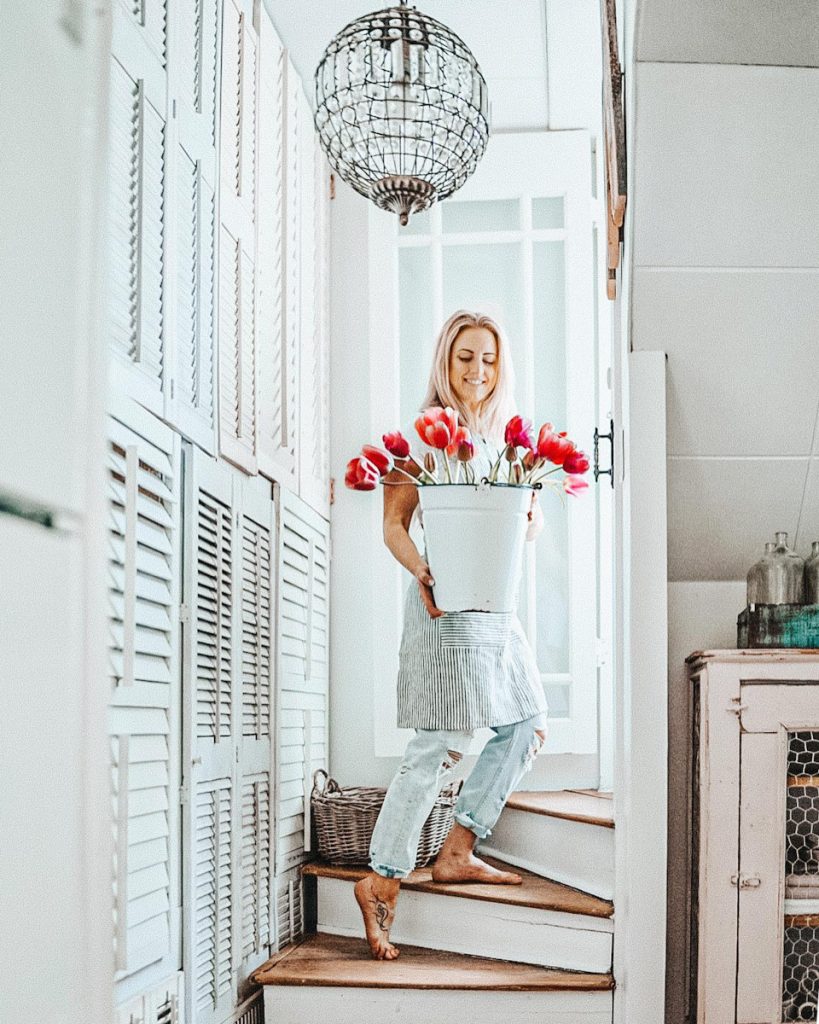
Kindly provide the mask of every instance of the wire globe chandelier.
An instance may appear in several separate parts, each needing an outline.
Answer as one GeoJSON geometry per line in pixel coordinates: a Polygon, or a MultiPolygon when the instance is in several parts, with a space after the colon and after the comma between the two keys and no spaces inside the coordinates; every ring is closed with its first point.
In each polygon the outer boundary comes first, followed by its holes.
{"type": "Polygon", "coordinates": [[[401,0],[400,4],[362,16],[344,27],[329,44],[315,71],[315,124],[321,145],[332,167],[351,187],[382,209],[398,213],[401,225],[407,225],[410,214],[420,212],[455,192],[474,171],[486,148],[489,135],[488,95],[485,79],[471,51],[457,35],[441,23],[401,0]]]}

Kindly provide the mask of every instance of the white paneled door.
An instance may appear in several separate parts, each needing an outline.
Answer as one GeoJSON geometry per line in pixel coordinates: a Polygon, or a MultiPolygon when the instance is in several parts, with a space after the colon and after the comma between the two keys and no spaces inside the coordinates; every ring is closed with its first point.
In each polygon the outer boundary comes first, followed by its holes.
{"type": "MultiPolygon", "coordinates": [[[[608,345],[599,346],[594,296],[599,282],[593,244],[595,208],[592,193],[592,140],[587,130],[552,133],[513,133],[494,136],[474,176],[451,198],[392,230],[397,261],[397,348],[382,359],[385,367],[393,366],[394,379],[382,381],[373,401],[374,421],[387,427],[412,422],[423,399],[437,331],[451,313],[462,308],[498,317],[509,339],[515,370],[517,408],[537,426],[549,421],[591,455],[597,416],[599,363],[608,358],[608,345]]],[[[597,781],[598,736],[599,566],[596,504],[609,496],[601,499],[593,484],[582,497],[559,495],[545,487],[539,495],[546,528],[530,546],[517,607],[537,659],[550,708],[549,742],[540,764],[546,764],[550,754],[579,754],[580,774],[562,784],[594,785],[597,781]]],[[[394,677],[395,667],[388,652],[398,648],[401,609],[393,576],[401,571],[390,564],[378,592],[389,595],[390,637],[376,679],[394,677]]],[[[400,752],[401,746],[384,686],[375,687],[378,744],[383,754],[400,752]]],[[[393,346],[393,333],[385,330],[378,346],[393,346]]]]}
{"type": "Polygon", "coordinates": [[[184,692],[183,789],[184,822],[185,968],[190,1024],[221,1024],[237,1003],[239,988],[252,970],[267,958],[273,932],[272,858],[271,851],[272,792],[273,626],[276,514],[269,481],[247,477],[230,465],[212,460],[196,448],[186,448],[184,602],[182,607],[184,692]]]}

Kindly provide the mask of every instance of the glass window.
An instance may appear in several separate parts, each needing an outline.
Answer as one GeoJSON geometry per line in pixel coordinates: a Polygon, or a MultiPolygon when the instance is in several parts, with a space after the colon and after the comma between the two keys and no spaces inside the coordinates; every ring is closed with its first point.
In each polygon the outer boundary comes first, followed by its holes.
{"type": "Polygon", "coordinates": [[[431,221],[431,214],[429,209],[416,214],[411,214],[407,226],[398,226],[399,235],[421,235],[430,234],[432,230],[431,221]]]}
{"type": "Polygon", "coordinates": [[[430,252],[428,246],[399,248],[399,277],[400,423],[405,424],[414,419],[424,396],[430,368],[435,338],[440,327],[433,324],[432,296],[433,292],[430,252]]]}
{"type": "Polygon", "coordinates": [[[451,201],[447,200],[441,203],[442,229],[444,233],[518,230],[520,227],[519,200],[469,201],[451,201]]]}
{"type": "Polygon", "coordinates": [[[532,220],[534,229],[559,229],[564,227],[564,200],[562,196],[539,198],[533,199],[532,208],[532,220]]]}

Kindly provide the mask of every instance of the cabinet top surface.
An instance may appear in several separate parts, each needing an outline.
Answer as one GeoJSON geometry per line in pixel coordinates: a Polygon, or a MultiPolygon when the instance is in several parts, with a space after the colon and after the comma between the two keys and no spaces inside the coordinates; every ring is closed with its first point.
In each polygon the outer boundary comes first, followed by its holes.
{"type": "Polygon", "coordinates": [[[700,661],[715,660],[734,662],[759,662],[764,663],[788,661],[798,662],[811,660],[819,662],[819,649],[815,648],[745,648],[741,649],[725,649],[703,650],[694,651],[684,660],[690,665],[700,661]]]}

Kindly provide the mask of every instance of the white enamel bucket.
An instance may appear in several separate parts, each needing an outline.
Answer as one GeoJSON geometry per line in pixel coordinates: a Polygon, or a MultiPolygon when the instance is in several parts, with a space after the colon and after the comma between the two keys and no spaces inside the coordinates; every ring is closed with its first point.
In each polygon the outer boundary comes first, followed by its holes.
{"type": "Polygon", "coordinates": [[[437,484],[418,487],[427,559],[435,583],[433,590],[436,606],[445,611],[472,611],[509,612],[515,610],[522,568],[522,556],[533,487],[526,485],[437,484]]]}

